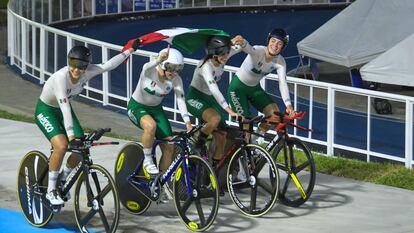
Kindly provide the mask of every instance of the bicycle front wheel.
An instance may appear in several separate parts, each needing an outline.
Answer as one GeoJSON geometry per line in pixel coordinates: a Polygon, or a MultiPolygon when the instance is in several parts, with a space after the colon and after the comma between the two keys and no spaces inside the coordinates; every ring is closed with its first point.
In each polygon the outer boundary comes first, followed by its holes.
{"type": "Polygon", "coordinates": [[[230,196],[233,202],[240,210],[244,214],[251,217],[259,217],[271,210],[275,203],[277,198],[279,183],[279,178],[276,166],[272,158],[268,152],[259,146],[253,144],[249,144],[240,148],[232,155],[227,172],[227,184],[230,196]]]}
{"type": "Polygon", "coordinates": [[[286,140],[285,143],[281,143],[274,149],[273,154],[277,166],[280,171],[280,181],[282,186],[279,191],[279,200],[285,205],[293,207],[298,207],[307,201],[311,195],[315,184],[316,174],[316,167],[311,152],[308,148],[300,139],[291,137],[286,140]]]}
{"type": "Polygon", "coordinates": [[[185,161],[182,161],[180,165],[175,172],[173,188],[175,207],[181,219],[188,229],[195,231],[205,231],[211,226],[215,219],[217,214],[219,203],[219,193],[217,179],[213,170],[209,164],[199,156],[193,155],[189,157],[187,166],[185,166],[185,161]]]}
{"type": "Polygon", "coordinates": [[[36,227],[42,227],[48,223],[53,217],[53,212],[44,206],[44,204],[48,203],[45,199],[45,194],[47,190],[48,182],[48,160],[44,154],[38,151],[31,151],[26,154],[22,160],[18,170],[17,185],[17,196],[20,207],[27,221],[32,225],[36,227]]]}
{"type": "Polygon", "coordinates": [[[89,167],[88,173],[82,172],[78,178],[75,190],[75,196],[74,200],[75,208],[75,216],[77,224],[81,232],[115,232],[119,223],[120,209],[119,199],[114,180],[113,179],[107,170],[99,165],[94,164],[89,167]]]}

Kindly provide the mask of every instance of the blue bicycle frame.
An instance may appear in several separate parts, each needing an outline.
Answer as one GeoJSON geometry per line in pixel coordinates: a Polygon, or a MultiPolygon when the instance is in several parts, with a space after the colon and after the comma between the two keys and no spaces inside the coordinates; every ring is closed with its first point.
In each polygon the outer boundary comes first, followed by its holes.
{"type": "MultiPolygon", "coordinates": [[[[152,154],[155,155],[155,151],[157,146],[161,144],[177,145],[185,151],[177,155],[177,156],[161,177],[157,177],[161,187],[165,184],[176,170],[181,161],[185,160],[183,164],[187,189],[189,195],[192,195],[193,189],[190,183],[190,176],[188,168],[189,148],[188,144],[186,139],[171,140],[172,141],[160,140],[156,139],[153,144],[152,149],[152,154]]],[[[146,181],[140,180],[134,178],[139,172],[142,169],[143,159],[137,166],[134,172],[128,177],[128,181],[137,188],[141,188],[147,190],[151,192],[151,187],[154,181],[156,180],[152,179],[150,181],[146,181]]]]}

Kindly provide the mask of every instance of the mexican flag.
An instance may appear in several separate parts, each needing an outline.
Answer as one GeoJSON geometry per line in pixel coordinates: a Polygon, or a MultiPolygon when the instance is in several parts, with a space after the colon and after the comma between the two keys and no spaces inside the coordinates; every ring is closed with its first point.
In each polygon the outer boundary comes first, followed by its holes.
{"type": "MultiPolygon", "coordinates": [[[[221,30],[213,29],[197,29],[183,28],[179,27],[179,28],[164,29],[153,32],[143,35],[136,39],[142,40],[142,46],[162,40],[167,42],[183,52],[190,54],[194,52],[199,48],[204,46],[208,37],[215,35],[231,37],[228,33],[221,30]]],[[[135,39],[131,39],[123,48],[122,51],[131,48],[132,44],[135,39]]]]}

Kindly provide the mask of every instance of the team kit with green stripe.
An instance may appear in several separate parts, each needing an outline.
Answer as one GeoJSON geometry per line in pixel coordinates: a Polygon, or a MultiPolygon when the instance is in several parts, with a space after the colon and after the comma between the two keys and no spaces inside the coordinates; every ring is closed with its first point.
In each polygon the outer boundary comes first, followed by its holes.
{"type": "MultiPolygon", "coordinates": [[[[266,46],[251,46],[248,41],[243,39],[243,43],[231,46],[224,54],[229,58],[242,51],[247,54],[241,66],[233,76],[227,91],[227,100],[220,90],[218,84],[224,72],[224,64],[214,62],[207,56],[198,63],[195,69],[189,89],[185,91],[182,79],[179,74],[184,65],[182,54],[177,50],[169,47],[157,57],[144,64],[136,87],[127,104],[127,114],[132,123],[146,132],[148,124],[156,124],[154,135],[150,133],[152,139],[154,138],[168,140],[172,135],[172,129],[167,116],[162,107],[164,98],[174,89],[177,105],[182,118],[186,124],[187,130],[191,129],[190,114],[203,122],[203,114],[207,109],[212,109],[221,116],[218,128],[224,129],[226,125],[224,112],[234,115],[251,116],[249,109],[250,104],[261,112],[268,106],[275,103],[272,99],[260,85],[260,81],[267,75],[273,72],[277,72],[281,97],[285,105],[291,108],[291,104],[286,77],[286,62],[281,54],[272,55],[270,60],[266,60],[266,46]],[[175,54],[180,62],[176,63],[170,61],[171,54],[175,54]],[[161,59],[161,54],[168,55],[161,59]],[[167,79],[167,73],[170,75],[167,79]]],[[[89,80],[98,75],[116,68],[132,53],[128,49],[103,64],[89,64],[91,61],[68,60],[70,67],[66,66],[54,73],[46,82],[36,106],[35,113],[36,124],[51,143],[56,135],[64,135],[67,139],[83,137],[84,133],[80,123],[73,110],[69,100],[80,94],[89,80]],[[84,71],[77,82],[73,83],[68,70],[73,66],[84,71]]],[[[150,174],[158,174],[158,168],[153,162],[150,145],[152,142],[142,140],[144,157],[143,169],[150,174]]],[[[57,180],[57,171],[53,171],[54,179],[57,180]]]]}

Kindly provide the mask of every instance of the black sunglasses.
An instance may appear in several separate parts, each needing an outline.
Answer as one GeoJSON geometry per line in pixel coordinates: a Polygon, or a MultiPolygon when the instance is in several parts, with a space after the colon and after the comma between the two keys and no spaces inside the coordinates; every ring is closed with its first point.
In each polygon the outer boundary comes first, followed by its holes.
{"type": "Polygon", "coordinates": [[[69,59],[68,62],[69,66],[72,67],[77,68],[82,70],[86,70],[87,66],[88,68],[89,62],[84,61],[77,59],[69,59]]]}

